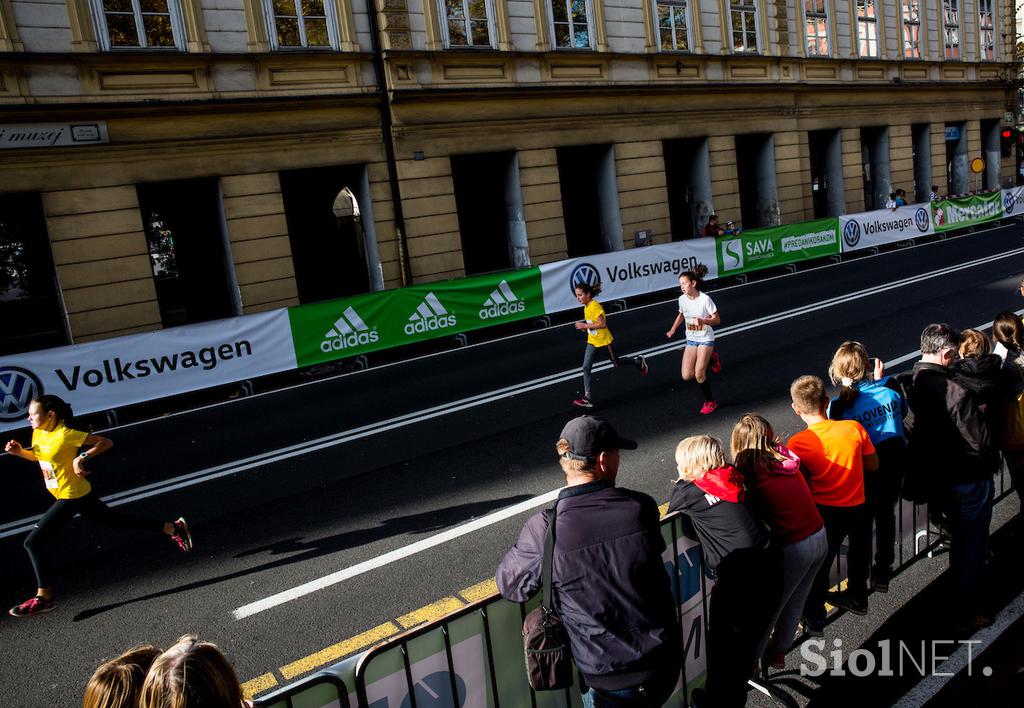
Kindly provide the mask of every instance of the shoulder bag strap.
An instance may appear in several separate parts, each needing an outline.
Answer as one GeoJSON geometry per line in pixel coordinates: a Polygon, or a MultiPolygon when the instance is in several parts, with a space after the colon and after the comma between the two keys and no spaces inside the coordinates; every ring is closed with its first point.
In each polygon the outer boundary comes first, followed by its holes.
{"type": "Polygon", "coordinates": [[[547,530],[544,548],[542,566],[542,582],[543,590],[542,607],[545,613],[554,613],[553,600],[552,575],[553,557],[555,537],[555,522],[557,501],[556,505],[544,512],[547,523],[547,530]]]}

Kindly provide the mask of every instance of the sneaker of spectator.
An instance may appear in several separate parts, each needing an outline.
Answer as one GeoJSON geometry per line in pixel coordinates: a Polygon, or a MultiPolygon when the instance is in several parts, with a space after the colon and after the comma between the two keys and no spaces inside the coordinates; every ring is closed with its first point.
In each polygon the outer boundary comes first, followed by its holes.
{"type": "Polygon", "coordinates": [[[153,662],[161,652],[159,648],[149,645],[134,648],[99,666],[93,674],[86,686],[83,702],[83,708],[137,708],[146,676],[153,662]]]}
{"type": "Polygon", "coordinates": [[[251,708],[252,703],[244,699],[240,683],[232,665],[216,645],[209,642],[200,641],[195,635],[185,635],[155,659],[144,682],[139,705],[145,708],[251,708]]]}

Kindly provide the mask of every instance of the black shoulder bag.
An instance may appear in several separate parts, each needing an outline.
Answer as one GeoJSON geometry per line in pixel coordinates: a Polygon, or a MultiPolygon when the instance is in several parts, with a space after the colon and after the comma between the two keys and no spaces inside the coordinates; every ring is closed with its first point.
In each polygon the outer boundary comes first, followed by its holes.
{"type": "Polygon", "coordinates": [[[523,633],[527,677],[530,687],[538,691],[563,689],[572,686],[572,657],[568,634],[553,605],[552,570],[555,534],[554,533],[556,511],[554,507],[545,511],[548,526],[543,554],[542,571],[543,596],[541,606],[530,612],[524,620],[523,633]]]}

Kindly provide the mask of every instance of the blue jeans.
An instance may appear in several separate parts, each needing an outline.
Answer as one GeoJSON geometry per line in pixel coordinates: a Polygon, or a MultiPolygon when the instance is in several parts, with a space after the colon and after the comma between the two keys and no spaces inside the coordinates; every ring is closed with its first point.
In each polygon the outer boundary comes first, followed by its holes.
{"type": "Polygon", "coordinates": [[[966,614],[977,613],[979,588],[984,567],[992,510],[993,483],[990,478],[977,482],[952,486],[941,491],[939,502],[950,528],[950,571],[956,606],[966,614]]]}
{"type": "Polygon", "coordinates": [[[582,701],[585,708],[660,708],[669,698],[678,681],[680,674],[680,667],[676,667],[666,671],[642,685],[612,691],[600,689],[590,688],[581,695],[582,701]]]}

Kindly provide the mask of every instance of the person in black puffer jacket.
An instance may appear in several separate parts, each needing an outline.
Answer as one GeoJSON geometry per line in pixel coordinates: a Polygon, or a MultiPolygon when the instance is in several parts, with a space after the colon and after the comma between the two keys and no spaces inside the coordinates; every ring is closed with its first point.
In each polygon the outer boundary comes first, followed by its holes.
{"type": "Polygon", "coordinates": [[[1005,407],[1001,425],[1001,445],[1011,479],[1024,509],[1024,324],[1019,316],[1012,312],[1001,312],[995,319],[993,325],[993,335],[996,340],[1005,350],[1005,358],[1002,369],[1002,390],[1005,407]]]}
{"type": "Polygon", "coordinates": [[[972,329],[962,331],[964,340],[959,349],[960,358],[951,365],[953,380],[974,394],[990,428],[993,440],[1001,441],[1005,403],[1003,362],[998,355],[991,353],[991,345],[989,340],[982,332],[972,329]]]}

